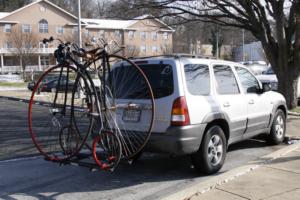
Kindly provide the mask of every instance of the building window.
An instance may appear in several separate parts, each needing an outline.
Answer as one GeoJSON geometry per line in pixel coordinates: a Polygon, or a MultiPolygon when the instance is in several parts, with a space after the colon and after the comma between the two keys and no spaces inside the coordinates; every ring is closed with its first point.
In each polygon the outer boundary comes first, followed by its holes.
{"type": "Polygon", "coordinates": [[[85,29],[84,32],[85,36],[88,37],[89,37],[89,30],[85,29]]]}
{"type": "Polygon", "coordinates": [[[168,33],[166,32],[164,32],[163,35],[164,40],[168,40],[168,33]]]}
{"type": "Polygon", "coordinates": [[[4,30],[2,31],[9,33],[11,32],[11,24],[5,24],[4,26],[4,30]]]}
{"type": "Polygon", "coordinates": [[[45,44],[42,42],[39,43],[39,47],[40,49],[47,48],[48,48],[48,43],[45,43],[45,44]]]}
{"type": "Polygon", "coordinates": [[[31,25],[27,24],[23,24],[22,27],[22,32],[25,33],[30,33],[31,31],[31,25]]]}
{"type": "Polygon", "coordinates": [[[48,56],[41,56],[40,58],[40,62],[42,66],[46,66],[50,65],[50,57],[48,56]]]}
{"type": "Polygon", "coordinates": [[[57,26],[56,29],[56,33],[61,35],[62,34],[64,33],[64,27],[60,26],[57,26]]]}
{"type": "Polygon", "coordinates": [[[130,40],[134,39],[134,31],[129,31],[128,35],[129,39],[132,39],[130,40]]]}
{"type": "Polygon", "coordinates": [[[142,45],[140,48],[142,53],[146,53],[146,48],[147,50],[146,45],[142,45]]]}
{"type": "Polygon", "coordinates": [[[157,53],[158,51],[158,47],[156,46],[152,46],[152,51],[153,53],[157,53]]]}
{"type": "Polygon", "coordinates": [[[157,32],[152,32],[152,38],[155,42],[158,38],[158,36],[157,32]]]}
{"type": "Polygon", "coordinates": [[[31,49],[32,48],[32,44],[28,43],[27,43],[24,45],[25,49],[31,49]]]}
{"type": "Polygon", "coordinates": [[[131,53],[134,52],[135,48],[135,46],[133,45],[128,45],[127,48],[129,50],[127,51],[131,53]]]}
{"type": "Polygon", "coordinates": [[[39,21],[39,32],[42,33],[48,33],[48,24],[47,20],[43,19],[39,21]]]}
{"type": "Polygon", "coordinates": [[[73,27],[72,32],[72,34],[77,34],[78,32],[78,27],[73,27]]]}
{"type": "Polygon", "coordinates": [[[117,38],[121,38],[121,34],[119,30],[117,30],[114,32],[114,36],[117,38]]]}
{"type": "Polygon", "coordinates": [[[4,48],[9,49],[13,48],[12,42],[6,42],[4,48]]]}
{"type": "Polygon", "coordinates": [[[105,38],[105,31],[104,30],[100,30],[98,33],[99,38],[105,38]]]}
{"type": "Polygon", "coordinates": [[[146,32],[142,32],[141,31],[140,36],[142,40],[146,40],[146,32]]]}

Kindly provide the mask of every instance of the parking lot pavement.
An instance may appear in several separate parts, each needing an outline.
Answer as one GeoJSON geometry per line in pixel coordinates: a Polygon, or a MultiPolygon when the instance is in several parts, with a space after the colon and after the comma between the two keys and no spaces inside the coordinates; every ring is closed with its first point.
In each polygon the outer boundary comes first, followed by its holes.
{"type": "Polygon", "coordinates": [[[11,159],[11,158],[27,156],[37,154],[37,152],[33,144],[30,136],[28,131],[27,118],[27,114],[28,104],[26,103],[16,101],[12,101],[0,98],[0,160],[11,159]]]}
{"type": "MultiPolygon", "coordinates": [[[[130,165],[123,161],[115,172],[111,173],[99,171],[91,173],[88,169],[74,166],[63,166],[61,167],[57,164],[44,161],[41,157],[10,160],[5,159],[9,159],[37,153],[31,141],[27,128],[27,111],[28,103],[0,98],[0,160],[0,198],[9,199],[13,198],[18,199],[93,199],[157,199],[170,194],[199,182],[209,179],[209,176],[203,176],[195,172],[191,165],[189,156],[175,157],[145,153],[139,161],[134,165],[130,165]]],[[[264,140],[258,138],[233,145],[229,149],[225,164],[220,173],[221,174],[284,147],[286,145],[274,146],[268,146],[264,140]]]]}

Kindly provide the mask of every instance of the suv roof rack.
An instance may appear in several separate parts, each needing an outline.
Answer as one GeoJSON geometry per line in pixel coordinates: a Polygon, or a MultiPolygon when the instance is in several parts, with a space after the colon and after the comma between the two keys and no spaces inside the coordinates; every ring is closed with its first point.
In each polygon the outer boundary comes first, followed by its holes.
{"type": "Polygon", "coordinates": [[[216,58],[212,56],[202,55],[189,54],[179,53],[180,54],[175,54],[159,55],[152,56],[140,57],[130,57],[127,59],[143,59],[152,58],[159,57],[170,58],[168,57],[177,58],[197,58],[212,59],[216,59],[216,58]]]}

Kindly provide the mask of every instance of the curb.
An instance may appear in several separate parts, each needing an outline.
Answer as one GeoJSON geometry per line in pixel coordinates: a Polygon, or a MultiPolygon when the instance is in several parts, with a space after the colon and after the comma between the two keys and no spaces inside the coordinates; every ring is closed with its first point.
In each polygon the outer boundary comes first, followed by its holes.
{"type": "Polygon", "coordinates": [[[27,99],[13,97],[1,96],[0,95],[0,99],[4,99],[14,101],[22,102],[29,103],[29,100],[27,99]]]}
{"type": "Polygon", "coordinates": [[[299,148],[300,148],[300,142],[299,142],[283,148],[279,150],[265,156],[261,157],[261,158],[246,165],[236,168],[224,173],[218,174],[220,175],[211,175],[211,178],[202,182],[196,183],[192,186],[188,188],[182,190],[178,192],[162,198],[164,200],[188,200],[192,198],[194,196],[200,195],[228,182],[233,180],[256,169],[273,161],[276,159],[281,157],[299,148]]]}
{"type": "Polygon", "coordinates": [[[0,92],[7,91],[19,91],[28,90],[28,89],[24,87],[25,88],[20,87],[22,88],[14,87],[16,88],[12,87],[0,87],[0,92]]]}
{"type": "Polygon", "coordinates": [[[300,113],[288,111],[288,115],[295,116],[300,116],[300,113]]]}
{"type": "Polygon", "coordinates": [[[288,144],[289,144],[288,141],[299,140],[300,140],[300,136],[292,136],[286,135],[288,136],[285,136],[284,142],[288,144]]]}

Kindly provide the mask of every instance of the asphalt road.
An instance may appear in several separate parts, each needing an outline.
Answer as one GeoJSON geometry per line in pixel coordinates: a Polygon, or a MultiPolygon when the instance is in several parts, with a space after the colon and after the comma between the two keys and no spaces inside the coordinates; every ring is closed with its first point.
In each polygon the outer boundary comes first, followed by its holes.
{"type": "MultiPolygon", "coordinates": [[[[211,178],[197,173],[192,167],[188,156],[178,157],[170,157],[166,155],[149,154],[145,153],[139,161],[133,165],[130,165],[126,162],[121,163],[117,170],[113,173],[99,171],[91,172],[86,168],[74,166],[60,166],[55,163],[46,162],[41,157],[10,160],[5,160],[13,158],[33,155],[37,152],[31,142],[27,128],[27,110],[28,104],[23,102],[13,101],[0,98],[0,161],[0,193],[0,198],[9,199],[123,199],[157,199],[186,187],[196,182],[202,181],[211,178]]],[[[276,146],[268,146],[263,139],[255,139],[232,145],[229,149],[224,167],[219,173],[222,173],[234,168],[242,165],[284,147],[284,145],[276,146]]]]}

